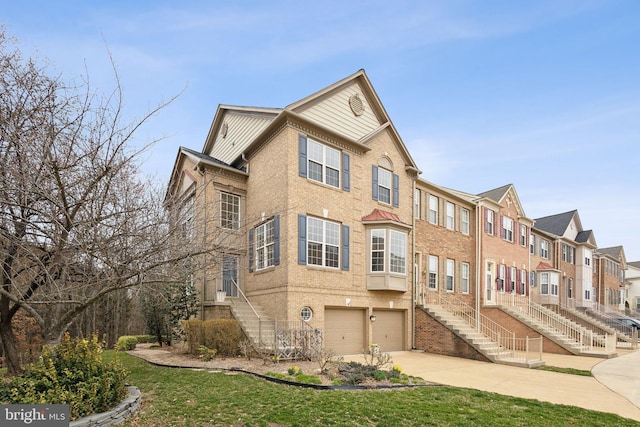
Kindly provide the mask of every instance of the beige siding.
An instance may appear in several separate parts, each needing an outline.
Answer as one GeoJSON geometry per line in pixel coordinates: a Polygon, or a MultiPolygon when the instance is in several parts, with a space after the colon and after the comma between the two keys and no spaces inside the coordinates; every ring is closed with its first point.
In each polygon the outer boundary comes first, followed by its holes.
{"type": "Polygon", "coordinates": [[[223,137],[222,131],[216,135],[216,141],[210,153],[205,153],[226,163],[231,163],[238,158],[251,142],[272,122],[272,118],[262,116],[230,112],[225,115],[223,122],[227,124],[227,134],[223,137]]]}
{"type": "Polygon", "coordinates": [[[358,140],[364,136],[370,133],[381,125],[374,113],[368,101],[363,94],[359,86],[355,82],[338,93],[312,106],[308,109],[301,112],[302,116],[340,133],[354,140],[358,140]],[[364,106],[364,111],[360,116],[356,116],[352,111],[349,105],[349,98],[357,93],[364,106]]]}

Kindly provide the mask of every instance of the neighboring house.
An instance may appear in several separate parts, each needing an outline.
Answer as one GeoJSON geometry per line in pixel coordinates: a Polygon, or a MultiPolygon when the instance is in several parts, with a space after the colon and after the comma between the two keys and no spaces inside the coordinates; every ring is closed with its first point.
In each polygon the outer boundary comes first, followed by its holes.
{"type": "Polygon", "coordinates": [[[235,317],[246,317],[232,304],[250,303],[263,325],[266,318],[281,322],[304,321],[306,325],[323,331],[324,345],[340,354],[360,353],[374,343],[386,351],[411,349],[412,343],[413,305],[413,186],[419,172],[363,70],[282,109],[219,106],[201,153],[180,148],[169,186],[170,199],[195,207],[196,234],[229,236],[220,244],[212,239],[211,243],[226,252],[224,261],[192,273],[202,292],[204,319],[223,315],[231,309],[235,317]],[[223,302],[216,301],[215,294],[221,288],[233,297],[223,302]]]}
{"type": "Polygon", "coordinates": [[[637,318],[640,316],[640,261],[634,261],[632,262],[627,262],[627,269],[625,273],[626,289],[625,302],[627,303],[632,315],[637,318]]]}
{"type": "Polygon", "coordinates": [[[605,309],[623,311],[625,299],[624,291],[625,273],[627,266],[624,250],[622,246],[614,246],[616,247],[599,248],[595,251],[594,256],[593,282],[596,290],[596,301],[605,309]]]}
{"type": "Polygon", "coordinates": [[[591,308],[595,299],[593,292],[593,252],[596,248],[596,242],[592,231],[583,229],[577,210],[571,211],[535,219],[534,232],[537,236],[531,250],[536,256],[537,291],[534,300],[546,304],[553,304],[571,308],[591,308]]]}
{"type": "Polygon", "coordinates": [[[480,266],[483,273],[480,277],[481,283],[483,305],[494,305],[500,302],[501,296],[505,294],[514,294],[528,296],[530,292],[529,273],[532,269],[530,262],[528,242],[533,221],[527,217],[513,185],[509,184],[492,190],[478,194],[477,202],[482,215],[482,229],[478,236],[480,251],[480,266]]]}

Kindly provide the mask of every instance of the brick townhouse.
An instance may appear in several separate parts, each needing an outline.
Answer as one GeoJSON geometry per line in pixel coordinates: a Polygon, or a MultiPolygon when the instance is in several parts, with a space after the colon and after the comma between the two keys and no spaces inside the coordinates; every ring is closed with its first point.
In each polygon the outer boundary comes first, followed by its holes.
{"type": "MultiPolygon", "coordinates": [[[[590,301],[590,283],[606,265],[590,274],[590,258],[596,247],[592,233],[583,231],[576,212],[535,221],[527,216],[512,184],[474,195],[425,181],[385,110],[363,69],[282,109],[219,105],[201,151],[180,147],[167,190],[167,205],[181,224],[185,243],[200,242],[216,252],[213,262],[194,263],[191,276],[199,291],[202,319],[235,316],[255,345],[261,345],[266,331],[277,336],[280,325],[299,323],[300,327],[320,331],[322,346],[339,354],[361,353],[375,343],[384,351],[417,349],[484,360],[499,360],[471,335],[497,334],[498,353],[507,345],[500,341],[507,333],[513,341],[541,335],[538,330],[506,308],[527,301],[551,305],[573,300],[590,301]],[[465,318],[468,335],[461,331],[452,315],[465,318]]],[[[615,254],[602,253],[601,259],[619,259],[615,254]]]]}

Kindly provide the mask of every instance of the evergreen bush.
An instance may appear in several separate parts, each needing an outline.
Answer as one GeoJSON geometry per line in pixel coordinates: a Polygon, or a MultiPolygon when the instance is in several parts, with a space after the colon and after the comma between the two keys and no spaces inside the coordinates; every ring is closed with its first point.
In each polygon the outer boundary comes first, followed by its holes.
{"type": "Polygon", "coordinates": [[[127,372],[117,360],[107,363],[102,360],[102,353],[104,346],[95,335],[84,339],[72,338],[66,333],[57,346],[44,346],[40,359],[27,366],[23,375],[5,380],[0,386],[0,403],[27,404],[70,404],[70,416],[72,420],[94,413],[102,412],[116,406],[126,396],[125,381],[127,372]]]}

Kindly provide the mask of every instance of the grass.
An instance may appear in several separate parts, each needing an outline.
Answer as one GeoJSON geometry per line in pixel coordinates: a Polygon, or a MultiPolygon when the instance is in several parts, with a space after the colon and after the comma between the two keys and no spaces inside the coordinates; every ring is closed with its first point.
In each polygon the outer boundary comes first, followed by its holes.
{"type": "Polygon", "coordinates": [[[543,366],[536,369],[541,370],[567,374],[592,377],[593,375],[590,370],[582,370],[571,368],[566,368],[550,366],[543,366]]]}
{"type": "MultiPolygon", "coordinates": [[[[143,394],[142,409],[125,426],[305,426],[313,425],[334,426],[357,426],[368,425],[391,426],[456,426],[479,425],[504,426],[640,426],[637,422],[614,415],[568,406],[506,396],[469,389],[442,386],[380,391],[320,391],[276,384],[245,374],[230,374],[220,372],[157,367],[121,352],[118,356],[130,373],[129,382],[139,387],[143,394]]],[[[114,352],[108,351],[105,356],[114,358],[114,352]]]]}

